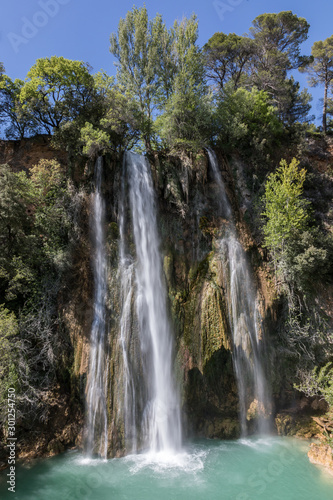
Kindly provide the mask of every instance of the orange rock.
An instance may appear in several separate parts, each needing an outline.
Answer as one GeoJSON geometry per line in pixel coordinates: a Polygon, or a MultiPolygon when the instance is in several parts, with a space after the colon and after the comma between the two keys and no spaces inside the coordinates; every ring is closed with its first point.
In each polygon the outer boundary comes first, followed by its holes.
{"type": "Polygon", "coordinates": [[[332,474],[333,472],[333,459],[332,450],[330,446],[326,444],[319,444],[313,443],[310,445],[310,449],[308,453],[308,456],[311,463],[322,465],[329,469],[332,474]]]}

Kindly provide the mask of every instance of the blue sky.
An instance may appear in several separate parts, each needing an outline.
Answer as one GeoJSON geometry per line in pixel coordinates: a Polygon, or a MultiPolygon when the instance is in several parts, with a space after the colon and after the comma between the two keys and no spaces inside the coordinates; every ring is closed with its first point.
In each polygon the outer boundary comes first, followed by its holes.
{"type": "MultiPolygon", "coordinates": [[[[117,29],[118,22],[134,4],[139,7],[144,3],[127,0],[1,0],[0,37],[0,61],[4,62],[6,73],[12,78],[24,78],[36,59],[56,55],[87,62],[93,67],[93,73],[103,69],[110,74],[114,74],[113,58],[109,51],[109,34],[117,29]]],[[[162,2],[154,0],[145,0],[150,17],[154,17],[157,12],[161,13],[168,27],[175,20],[196,13],[199,20],[199,44],[203,45],[215,32],[220,31],[227,33],[232,32],[243,34],[247,32],[253,19],[264,12],[278,12],[284,10],[291,10],[296,14],[307,19],[311,26],[308,39],[303,45],[303,54],[309,54],[314,41],[324,39],[333,34],[333,0],[215,0],[203,1],[169,0],[162,2]]],[[[320,116],[319,99],[322,94],[322,89],[309,89],[314,96],[312,113],[320,116]]],[[[303,86],[307,86],[306,76],[296,73],[296,78],[303,86]]]]}

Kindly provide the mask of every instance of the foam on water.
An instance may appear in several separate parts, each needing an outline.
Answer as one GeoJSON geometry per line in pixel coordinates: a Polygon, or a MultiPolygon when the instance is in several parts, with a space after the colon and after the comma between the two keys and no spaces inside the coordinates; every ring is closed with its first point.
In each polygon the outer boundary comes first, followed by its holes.
{"type": "Polygon", "coordinates": [[[274,441],[274,438],[266,437],[268,438],[242,438],[237,441],[241,444],[241,445],[250,447],[259,450],[263,452],[265,451],[265,447],[270,447],[274,446],[275,443],[276,445],[276,441],[274,441]]]}
{"type": "Polygon", "coordinates": [[[134,474],[138,473],[143,469],[150,469],[157,473],[164,473],[168,471],[179,473],[194,473],[204,469],[205,460],[208,454],[208,451],[197,450],[192,453],[184,452],[178,453],[156,452],[157,453],[152,452],[136,455],[129,455],[123,459],[130,464],[130,472],[134,474]]]}
{"type": "Polygon", "coordinates": [[[88,466],[97,467],[104,463],[108,463],[108,459],[92,458],[86,456],[82,457],[81,455],[78,457],[77,457],[74,463],[80,465],[84,466],[88,466]]]}

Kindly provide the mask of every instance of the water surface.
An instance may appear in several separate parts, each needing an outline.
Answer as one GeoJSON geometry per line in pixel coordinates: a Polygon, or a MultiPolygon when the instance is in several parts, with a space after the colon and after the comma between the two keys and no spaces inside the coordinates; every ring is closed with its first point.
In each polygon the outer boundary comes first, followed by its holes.
{"type": "Polygon", "coordinates": [[[312,465],[307,458],[308,442],[289,438],[273,438],[255,438],[232,441],[202,440],[189,444],[183,452],[175,455],[164,453],[134,455],[119,459],[101,460],[86,459],[79,452],[69,452],[56,457],[40,461],[29,468],[21,466],[17,471],[16,494],[6,491],[4,470],[0,482],[0,499],[37,500],[168,500],[176,499],[184,500],[333,500],[333,477],[320,467],[312,465]]]}

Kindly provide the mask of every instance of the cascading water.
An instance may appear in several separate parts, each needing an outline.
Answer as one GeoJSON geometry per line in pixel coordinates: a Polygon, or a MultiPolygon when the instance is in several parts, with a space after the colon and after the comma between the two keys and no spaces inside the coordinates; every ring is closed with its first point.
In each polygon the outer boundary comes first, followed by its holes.
{"type": "MultiPolygon", "coordinates": [[[[136,401],[137,397],[133,376],[133,371],[129,354],[130,350],[132,318],[132,305],[134,290],[134,263],[129,261],[125,258],[120,258],[121,292],[122,301],[121,303],[122,311],[120,323],[120,336],[121,350],[123,358],[123,405],[122,410],[124,422],[124,427],[125,447],[126,451],[133,453],[137,453],[138,444],[137,425],[136,421],[137,409],[136,401]]],[[[121,408],[121,403],[119,400],[119,405],[121,408]]]]}
{"type": "Polygon", "coordinates": [[[247,415],[249,411],[256,414],[259,432],[263,433],[268,431],[267,415],[270,409],[270,402],[262,364],[261,342],[259,331],[261,320],[252,278],[245,253],[237,238],[237,233],[230,205],[215,154],[212,150],[208,150],[209,159],[215,181],[218,187],[220,199],[220,214],[227,222],[224,235],[220,242],[220,251],[225,264],[229,321],[233,339],[233,360],[238,387],[240,410],[241,429],[244,436],[247,432],[247,415]]]}
{"type": "MultiPolygon", "coordinates": [[[[130,304],[130,280],[132,262],[125,255],[123,242],[120,246],[120,256],[122,263],[122,299],[123,305],[121,323],[121,340],[123,348],[125,388],[124,402],[125,420],[125,432],[132,432],[132,439],[136,420],[135,410],[138,406],[142,408],[141,425],[142,433],[139,444],[153,452],[175,452],[181,447],[181,423],[178,397],[173,378],[173,345],[167,310],[167,300],[163,276],[156,217],[155,195],[149,165],[144,157],[131,153],[126,153],[125,164],[128,178],[129,200],[136,252],[135,274],[136,278],[136,312],[141,348],[142,368],[141,393],[136,395],[133,381],[130,380],[131,370],[128,360],[128,330],[131,326],[128,321],[130,304]],[[145,401],[137,402],[138,396],[145,401]],[[126,431],[126,423],[130,430],[126,431]]],[[[123,211],[120,215],[120,225],[121,239],[124,240],[123,211]]]]}
{"type": "Polygon", "coordinates": [[[94,312],[91,333],[90,353],[89,368],[87,386],[87,420],[86,431],[87,439],[86,450],[89,456],[96,452],[106,460],[107,454],[108,437],[107,430],[107,418],[106,395],[107,372],[105,346],[106,326],[105,318],[107,283],[107,270],[105,250],[105,240],[104,229],[105,215],[104,204],[101,193],[102,169],[103,165],[101,156],[97,160],[95,168],[95,188],[93,204],[93,214],[91,224],[92,228],[94,248],[95,252],[94,257],[94,284],[95,288],[94,299],[94,312]]]}
{"type": "MultiPolygon", "coordinates": [[[[126,216],[125,212],[126,202],[125,176],[123,175],[122,179],[121,194],[119,201],[119,228],[120,232],[119,249],[119,266],[121,307],[120,330],[120,340],[123,363],[122,383],[123,397],[123,401],[119,398],[118,405],[123,416],[124,426],[125,449],[129,452],[136,453],[138,446],[138,438],[136,417],[137,413],[137,399],[133,369],[130,357],[132,330],[132,307],[135,290],[134,282],[135,274],[135,267],[133,258],[126,253],[126,226],[125,222],[126,216]]],[[[123,170],[126,168],[126,155],[124,155],[123,170]]]]}

